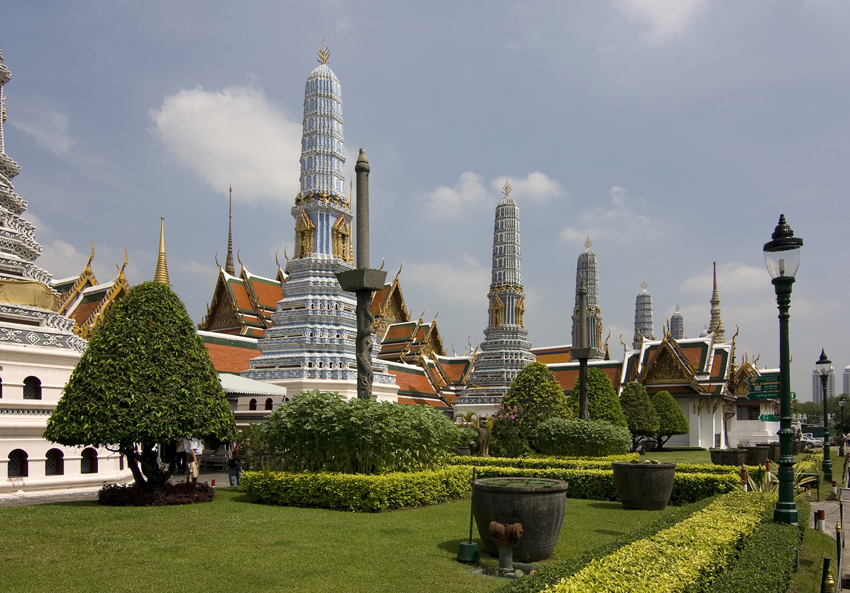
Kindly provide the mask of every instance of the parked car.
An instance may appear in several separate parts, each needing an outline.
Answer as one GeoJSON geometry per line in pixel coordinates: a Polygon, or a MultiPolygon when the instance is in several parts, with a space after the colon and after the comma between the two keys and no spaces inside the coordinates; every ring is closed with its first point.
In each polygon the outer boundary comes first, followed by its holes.
{"type": "Polygon", "coordinates": [[[823,446],[823,438],[816,437],[810,433],[803,433],[801,440],[806,443],[806,448],[811,449],[815,447],[819,447],[823,446]]]}

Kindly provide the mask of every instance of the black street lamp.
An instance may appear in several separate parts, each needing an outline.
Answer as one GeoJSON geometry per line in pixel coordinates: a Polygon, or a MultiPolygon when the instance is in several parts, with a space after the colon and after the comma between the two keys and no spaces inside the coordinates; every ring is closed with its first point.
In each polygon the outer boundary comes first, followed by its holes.
{"type": "Polygon", "coordinates": [[[824,455],[822,468],[823,468],[824,481],[828,483],[832,483],[832,463],[830,457],[829,437],[828,428],[827,395],[827,387],[830,373],[832,370],[831,361],[826,358],[823,348],[820,357],[816,364],[816,369],[821,379],[823,387],[824,427],[824,455]]]}
{"type": "Polygon", "coordinates": [[[845,442],[843,430],[844,426],[843,412],[846,404],[846,394],[842,394],[839,398],[840,416],[840,429],[837,431],[840,436],[839,451],[839,456],[844,458],[845,454],[845,442]]]}
{"type": "Polygon", "coordinates": [[[774,521],[798,525],[798,514],[794,496],[794,461],[792,443],[794,432],[791,424],[790,369],[789,323],[789,312],[792,288],[800,261],[800,252],[804,241],[800,238],[795,238],[791,229],[787,224],[783,213],[772,235],[772,240],[764,245],[765,262],[775,288],[779,311],[780,329],[780,457],[778,461],[779,495],[774,514],[774,521]]]}

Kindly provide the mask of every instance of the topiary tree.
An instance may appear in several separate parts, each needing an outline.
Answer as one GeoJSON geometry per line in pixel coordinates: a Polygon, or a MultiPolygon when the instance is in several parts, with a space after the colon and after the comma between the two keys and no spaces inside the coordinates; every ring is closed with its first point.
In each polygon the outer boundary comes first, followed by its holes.
{"type": "Polygon", "coordinates": [[[102,447],[125,455],[137,486],[151,490],[164,486],[176,468],[176,442],[186,436],[201,439],[208,445],[217,446],[220,441],[234,439],[236,435],[235,420],[207,351],[181,301],[167,284],[146,282],[131,289],[128,294],[109,309],[72,374],[62,396],[50,418],[44,436],[48,440],[68,446],[87,446],[102,447]],[[161,444],[159,454],[166,467],[158,465],[157,444],[161,444]]]}
{"type": "MultiPolygon", "coordinates": [[[[608,422],[617,426],[628,427],[619,399],[613,385],[607,375],[600,369],[590,367],[588,371],[588,404],[591,420],[608,422]]],[[[578,417],[579,405],[579,377],[574,384],[571,396],[568,401],[568,405],[574,417],[578,417]]]]}
{"type": "Polygon", "coordinates": [[[632,449],[636,449],[638,440],[644,437],[655,437],[659,429],[659,422],[658,415],[653,406],[646,390],[643,385],[635,381],[630,381],[624,388],[620,398],[620,403],[626,419],[628,428],[632,436],[632,449]]]}
{"type": "Polygon", "coordinates": [[[574,418],[567,405],[567,399],[553,374],[545,364],[538,362],[527,364],[519,373],[501,400],[501,407],[508,409],[517,408],[517,417],[515,421],[523,438],[529,439],[532,431],[541,422],[551,417],[574,418]]]}
{"type": "Polygon", "coordinates": [[[626,453],[631,441],[631,434],[627,428],[614,425],[608,422],[596,421],[567,420],[560,418],[551,418],[539,424],[532,435],[536,446],[541,453],[552,455],[601,457],[626,453]]]}
{"type": "Polygon", "coordinates": [[[651,403],[658,416],[659,422],[659,428],[656,434],[657,450],[661,450],[663,446],[673,435],[689,434],[689,426],[686,418],[671,394],[667,391],[660,391],[652,397],[651,403]]]}

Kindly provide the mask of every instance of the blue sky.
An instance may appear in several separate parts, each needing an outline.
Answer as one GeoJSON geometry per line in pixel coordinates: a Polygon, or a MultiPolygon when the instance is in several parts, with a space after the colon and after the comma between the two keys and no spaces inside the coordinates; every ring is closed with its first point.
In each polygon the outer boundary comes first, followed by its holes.
{"type": "Polygon", "coordinates": [[[845,1],[607,0],[575,2],[356,2],[0,2],[0,48],[13,77],[6,87],[6,151],[23,169],[14,182],[45,251],[39,263],[59,278],[80,273],[94,241],[96,276],[107,282],[128,249],[130,282],[153,278],[160,216],[164,216],[170,279],[196,322],[201,321],[226,250],[227,186],[234,185],[233,245],[252,274],[274,276],[274,252],[292,251],[294,222],[289,213],[297,190],[303,87],[324,38],[342,86],[349,180],[358,148],[364,147],[371,163],[372,263],[384,259],[391,276],[403,260],[402,287],[413,316],[438,317],[448,351],[484,339],[493,216],[506,177],[520,208],[529,340],[536,346],[569,343],[576,261],[589,234],[599,261],[603,321],[615,356],[633,336],[634,302],[644,280],[654,299],[656,330],[680,305],[687,335],[695,338],[709,320],[712,262],[716,260],[724,325],[730,337],[740,325],[738,362],[746,350],[770,367],[778,364],[778,321],[774,296],[761,251],[782,212],[805,244],[791,309],[792,382],[801,399],[811,396],[811,370],[823,347],[839,372],[850,362],[847,295],[850,104],[850,3],[845,1]]]}

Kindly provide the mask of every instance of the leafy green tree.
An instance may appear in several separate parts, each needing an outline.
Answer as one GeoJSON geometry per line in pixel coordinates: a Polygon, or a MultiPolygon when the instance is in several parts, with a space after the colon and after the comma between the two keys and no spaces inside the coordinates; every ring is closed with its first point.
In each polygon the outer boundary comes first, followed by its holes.
{"type": "Polygon", "coordinates": [[[636,448],[638,440],[642,437],[655,437],[659,429],[659,418],[644,386],[635,381],[630,381],[624,388],[620,398],[620,404],[626,418],[628,428],[632,436],[632,449],[636,448]]]}
{"type": "MultiPolygon", "coordinates": [[[[588,371],[588,404],[591,420],[608,422],[617,426],[627,427],[627,422],[616,391],[608,376],[601,369],[590,367],[588,371]]],[[[571,396],[568,401],[568,405],[574,416],[578,418],[579,406],[579,377],[574,384],[571,396]]]]}
{"type": "Polygon", "coordinates": [[[807,416],[807,424],[811,425],[822,426],[823,422],[823,405],[812,402],[805,402],[803,403],[795,402],[793,413],[807,416]]]}
{"type": "Polygon", "coordinates": [[[155,489],[165,484],[176,469],[176,442],[186,436],[201,439],[209,446],[217,446],[220,441],[234,439],[236,435],[235,420],[205,346],[197,334],[182,302],[167,284],[145,282],[131,289],[129,293],[110,308],[73,373],[55,410],[49,419],[44,438],[68,446],[87,446],[102,447],[125,455],[137,485],[149,489],[155,489]],[[161,444],[160,457],[166,466],[158,465],[157,444],[161,444]]]}
{"type": "Polygon", "coordinates": [[[574,418],[567,405],[567,399],[553,374],[545,364],[538,362],[534,362],[527,365],[521,370],[501,400],[502,408],[517,408],[517,417],[515,421],[523,438],[529,439],[532,432],[540,422],[551,417],[559,417],[569,419],[574,418]]]}
{"type": "Polygon", "coordinates": [[[656,435],[657,449],[660,451],[665,443],[674,435],[689,434],[689,426],[684,414],[672,396],[668,391],[660,391],[652,397],[651,402],[658,416],[659,422],[659,428],[656,435]]]}

